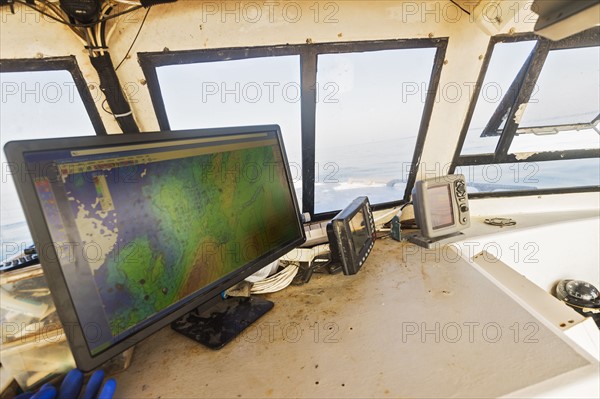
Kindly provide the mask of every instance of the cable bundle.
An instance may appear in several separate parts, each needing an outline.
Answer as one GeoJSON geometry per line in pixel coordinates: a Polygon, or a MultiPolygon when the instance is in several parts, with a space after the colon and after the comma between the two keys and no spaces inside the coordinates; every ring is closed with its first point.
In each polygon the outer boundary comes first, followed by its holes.
{"type": "Polygon", "coordinates": [[[143,7],[139,1],[121,0],[108,0],[99,8],[97,17],[85,22],[75,20],[72,16],[68,15],[61,5],[58,0],[36,0],[43,7],[40,7],[24,0],[14,0],[14,2],[33,9],[55,21],[68,26],[89,51],[92,57],[94,52],[102,52],[107,49],[107,43],[116,27],[116,22],[112,27],[108,35],[105,34],[107,21],[135,11],[143,7]],[[113,9],[120,4],[125,5],[125,10],[116,13],[112,13],[113,9]]]}
{"type": "Polygon", "coordinates": [[[285,288],[290,285],[292,281],[298,272],[299,265],[292,263],[279,272],[261,281],[254,283],[251,290],[251,294],[263,294],[275,292],[279,291],[285,288]]]}

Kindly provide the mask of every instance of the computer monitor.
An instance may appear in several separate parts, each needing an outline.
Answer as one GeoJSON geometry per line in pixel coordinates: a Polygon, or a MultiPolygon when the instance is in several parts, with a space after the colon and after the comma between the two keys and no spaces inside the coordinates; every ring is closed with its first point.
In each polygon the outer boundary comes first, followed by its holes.
{"type": "Polygon", "coordinates": [[[279,127],[275,126],[247,127],[9,142],[5,150],[32,235],[62,323],[78,367],[84,370],[92,369],[192,310],[210,306],[220,301],[221,293],[304,242],[305,237],[279,127]]]}
{"type": "Polygon", "coordinates": [[[439,242],[445,239],[459,236],[460,232],[470,226],[470,216],[464,175],[446,175],[417,181],[412,192],[412,199],[416,222],[420,229],[421,234],[414,237],[423,239],[430,243],[439,242]]]}

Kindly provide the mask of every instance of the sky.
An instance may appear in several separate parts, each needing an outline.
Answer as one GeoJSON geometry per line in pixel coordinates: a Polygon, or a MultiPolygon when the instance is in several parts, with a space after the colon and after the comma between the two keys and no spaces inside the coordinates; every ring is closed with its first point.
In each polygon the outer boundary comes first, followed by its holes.
{"type": "MultiPolygon", "coordinates": [[[[3,149],[7,141],[54,137],[70,137],[96,134],[76,88],[71,74],[67,71],[36,71],[34,72],[20,72],[0,73],[1,96],[0,115],[0,145],[3,149]]],[[[13,248],[15,242],[18,247],[23,247],[25,243],[31,243],[29,232],[24,223],[25,219],[13,181],[13,174],[7,162],[4,151],[0,152],[0,164],[2,168],[2,180],[0,184],[0,260],[8,248],[13,248]]]]}
{"type": "MultiPolygon", "coordinates": [[[[341,209],[356,196],[356,190],[368,191],[382,202],[398,200],[403,196],[403,189],[388,190],[384,195],[376,193],[389,182],[396,179],[402,180],[403,163],[411,163],[437,48],[423,48],[322,55],[318,57],[316,124],[316,192],[315,201],[317,212],[341,209]],[[341,192],[339,183],[346,183],[347,192],[341,192]]],[[[297,193],[300,197],[301,175],[300,57],[294,55],[216,62],[162,66],[157,69],[160,86],[170,124],[172,129],[278,123],[281,127],[296,184],[297,193]]]]}
{"type": "MultiPolygon", "coordinates": [[[[520,126],[541,126],[590,122],[598,115],[600,108],[600,47],[550,51],[529,102],[523,113],[520,126]]],[[[469,129],[462,155],[494,152],[499,137],[480,137],[481,132],[496,109],[499,102],[535,45],[534,40],[514,43],[498,43],[495,47],[469,129]]],[[[572,131],[550,136],[520,135],[514,139],[510,152],[548,151],[561,149],[598,148],[598,135],[594,130],[590,129],[584,132],[578,132],[577,140],[573,140],[572,131]]]]}

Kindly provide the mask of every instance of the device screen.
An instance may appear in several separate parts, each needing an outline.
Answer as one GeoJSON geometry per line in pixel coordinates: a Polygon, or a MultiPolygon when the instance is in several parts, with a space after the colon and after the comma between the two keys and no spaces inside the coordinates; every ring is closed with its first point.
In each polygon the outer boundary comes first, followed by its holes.
{"type": "Polygon", "coordinates": [[[357,214],[353,216],[349,223],[351,231],[351,235],[356,254],[358,256],[368,239],[370,238],[363,212],[362,207],[357,214]]]}
{"type": "Polygon", "coordinates": [[[26,153],[26,159],[32,167],[44,165],[55,171],[41,173],[35,180],[35,187],[79,321],[86,334],[90,353],[96,354],[144,327],[215,285],[252,261],[297,238],[299,234],[299,224],[277,136],[268,132],[228,137],[184,139],[156,143],[82,149],[45,151],[26,153]]]}
{"type": "Polygon", "coordinates": [[[454,225],[454,215],[451,196],[450,185],[443,185],[428,188],[427,193],[430,212],[432,229],[434,230],[454,225]]]}

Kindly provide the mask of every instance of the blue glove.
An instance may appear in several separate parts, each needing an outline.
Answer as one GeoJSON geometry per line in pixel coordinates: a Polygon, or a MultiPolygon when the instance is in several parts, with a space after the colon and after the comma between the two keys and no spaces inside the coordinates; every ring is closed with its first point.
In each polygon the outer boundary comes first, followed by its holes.
{"type": "MultiPolygon", "coordinates": [[[[52,384],[44,384],[36,393],[28,392],[19,395],[14,399],[74,399],[79,397],[83,384],[83,373],[77,369],[72,369],[65,377],[58,391],[52,384]]],[[[111,378],[102,386],[104,378],[104,373],[101,369],[92,374],[89,380],[82,397],[84,399],[112,399],[116,389],[116,381],[111,378]]]]}

